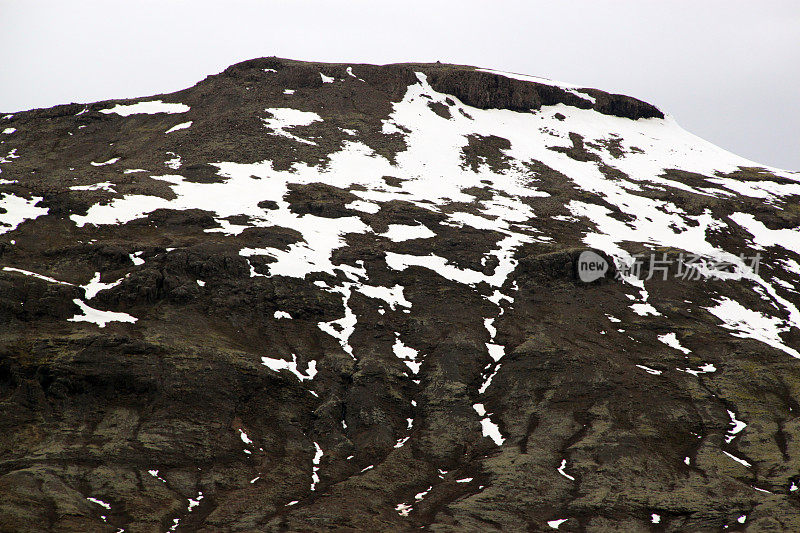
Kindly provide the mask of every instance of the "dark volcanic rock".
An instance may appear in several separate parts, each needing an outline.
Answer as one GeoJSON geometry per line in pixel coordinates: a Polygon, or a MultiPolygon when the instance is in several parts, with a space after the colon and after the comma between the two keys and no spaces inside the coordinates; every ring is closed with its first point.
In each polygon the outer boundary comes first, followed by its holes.
{"type": "Polygon", "coordinates": [[[289,202],[291,211],[299,215],[310,214],[326,218],[333,218],[351,216],[352,212],[344,206],[359,199],[358,197],[348,191],[322,183],[313,183],[308,185],[293,185],[289,187],[289,192],[284,199],[289,202]]]}
{"type": "Polygon", "coordinates": [[[455,96],[468,105],[482,109],[494,108],[518,111],[538,110],[543,106],[549,106],[561,103],[584,109],[593,109],[601,113],[632,119],[647,118],[664,118],[664,114],[654,106],[628,96],[608,93],[595,89],[579,89],[579,91],[596,99],[595,103],[556,86],[533,82],[523,81],[488,72],[456,69],[449,66],[441,68],[434,68],[429,71],[429,81],[436,90],[455,96]]]}
{"type": "Polygon", "coordinates": [[[487,72],[444,68],[432,70],[429,75],[431,86],[438,91],[453,95],[466,104],[481,109],[495,108],[519,111],[538,110],[541,106],[561,103],[585,109],[593,107],[589,101],[557,87],[542,84],[526,82],[487,72]]]}
{"type": "Polygon", "coordinates": [[[797,174],[762,168],[694,141],[652,106],[630,97],[443,64],[347,65],[260,58],[239,63],[178,93],[0,115],[0,183],[0,531],[551,531],[796,531],[800,529],[800,245],[800,187],[797,174]]]}

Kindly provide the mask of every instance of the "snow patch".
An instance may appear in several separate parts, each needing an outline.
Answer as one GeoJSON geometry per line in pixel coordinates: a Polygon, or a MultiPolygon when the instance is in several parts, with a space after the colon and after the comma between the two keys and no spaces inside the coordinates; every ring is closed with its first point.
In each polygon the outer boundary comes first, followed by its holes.
{"type": "Polygon", "coordinates": [[[193,122],[194,121],[189,121],[187,122],[181,123],[174,126],[166,131],[165,130],[165,134],[173,133],[173,132],[181,130],[190,128],[192,126],[193,122]]]}
{"type": "Polygon", "coordinates": [[[733,426],[728,432],[727,436],[725,437],[726,443],[730,443],[737,435],[739,433],[747,427],[747,424],[742,421],[737,419],[736,415],[733,411],[727,410],[727,412],[731,420],[730,424],[733,426]]]}
{"type": "Polygon", "coordinates": [[[170,159],[164,162],[164,165],[173,170],[178,170],[182,166],[182,162],[181,157],[177,154],[173,152],[165,152],[169,155],[174,156],[170,159]]]}
{"type": "Polygon", "coordinates": [[[302,111],[290,108],[268,108],[264,110],[272,115],[271,117],[262,119],[265,126],[273,131],[274,134],[288,138],[305,144],[316,145],[316,142],[300,138],[285,129],[300,126],[307,126],[315,122],[322,121],[322,119],[317,113],[302,111]]]}
{"type": "Polygon", "coordinates": [[[323,456],[323,452],[318,443],[314,441],[315,454],[312,460],[312,483],[310,489],[311,491],[315,491],[317,485],[320,481],[319,474],[318,476],[320,462],[323,456]]]}
{"type": "Polygon", "coordinates": [[[119,157],[115,157],[103,162],[90,162],[91,165],[97,167],[110,165],[116,163],[120,159],[119,157]]]}
{"type": "Polygon", "coordinates": [[[363,82],[364,80],[360,78],[356,75],[354,73],[352,67],[347,67],[346,71],[348,75],[357,79],[363,82]]]}
{"type": "Polygon", "coordinates": [[[755,219],[754,215],[747,213],[733,213],[728,217],[747,231],[753,236],[753,243],[760,248],[776,246],[779,246],[791,252],[800,252],[800,230],[787,228],[774,230],[766,227],[765,224],[755,219]]]}
{"type": "Polygon", "coordinates": [[[91,502],[101,506],[108,510],[111,510],[111,505],[101,500],[91,497],[87,497],[86,499],[91,502]]]}
{"type": "Polygon", "coordinates": [[[103,329],[108,323],[112,322],[135,323],[138,319],[126,313],[119,312],[105,311],[95,309],[89,306],[80,299],[74,299],[73,302],[80,307],[83,315],[77,315],[67,320],[71,322],[88,322],[96,324],[103,329]]]}
{"type": "Polygon", "coordinates": [[[738,463],[748,468],[752,466],[749,462],[745,460],[735,456],[728,452],[723,450],[723,454],[724,454],[738,463]]]}
{"type": "Polygon", "coordinates": [[[380,211],[380,206],[377,204],[372,202],[368,202],[361,200],[356,200],[345,205],[344,208],[365,212],[370,214],[374,214],[380,211]]]}
{"type": "Polygon", "coordinates": [[[638,365],[637,363],[636,367],[641,369],[652,375],[660,375],[664,372],[645,366],[646,365],[638,365]]]}
{"type": "Polygon", "coordinates": [[[410,369],[412,373],[416,375],[418,373],[422,363],[417,361],[418,351],[405,345],[405,344],[397,337],[393,346],[393,352],[395,356],[402,360],[405,365],[410,369]]]}
{"type": "Polygon", "coordinates": [[[283,370],[288,370],[296,376],[301,382],[307,380],[312,380],[317,373],[316,366],[316,361],[313,360],[308,363],[306,372],[304,374],[298,370],[297,359],[296,355],[292,353],[292,361],[288,361],[281,359],[277,359],[266,357],[261,357],[262,364],[276,372],[283,370]]]}
{"type": "Polygon", "coordinates": [[[28,220],[32,220],[47,214],[49,210],[48,208],[36,207],[43,197],[33,197],[29,200],[12,194],[4,193],[0,193],[0,235],[16,230],[20,224],[28,220]]]}
{"type": "Polygon", "coordinates": [[[77,186],[73,186],[69,187],[70,190],[81,191],[103,190],[112,193],[116,193],[113,187],[116,186],[110,182],[102,182],[89,185],[77,186]]]}
{"type": "Polygon", "coordinates": [[[118,104],[109,109],[100,110],[101,113],[108,114],[117,114],[123,116],[129,116],[135,114],[147,114],[166,113],[171,114],[188,112],[190,107],[180,103],[165,103],[160,100],[153,100],[155,101],[140,102],[128,105],[118,104]]]}
{"type": "Polygon", "coordinates": [[[391,310],[395,310],[398,305],[407,308],[412,308],[412,303],[407,300],[404,295],[404,287],[400,285],[396,285],[391,288],[386,287],[365,285],[360,284],[355,286],[359,292],[370,298],[378,299],[382,300],[388,304],[391,310]]]}
{"type": "Polygon", "coordinates": [[[559,474],[560,474],[571,481],[575,481],[575,477],[572,476],[566,473],[565,470],[567,462],[566,459],[562,459],[562,461],[560,465],[557,470],[558,470],[559,474]]]}
{"type": "Polygon", "coordinates": [[[390,224],[387,231],[380,235],[388,238],[394,242],[402,242],[407,240],[432,238],[437,235],[425,226],[420,224],[414,225],[390,224]]]}
{"type": "Polygon", "coordinates": [[[491,438],[498,447],[504,443],[505,439],[501,434],[498,425],[491,421],[490,417],[491,413],[487,413],[483,404],[477,403],[472,406],[473,408],[480,417],[482,417],[481,422],[483,436],[491,438]]]}
{"type": "Polygon", "coordinates": [[[100,281],[101,277],[101,272],[96,272],[94,276],[87,285],[80,286],[85,292],[85,296],[86,300],[91,300],[100,292],[114,287],[120,284],[124,278],[121,278],[114,282],[110,283],[103,283],[100,281]]]}
{"type": "Polygon", "coordinates": [[[757,340],[784,352],[796,358],[800,358],[798,351],[786,345],[780,336],[780,333],[787,331],[789,326],[784,325],[784,321],[776,317],[767,316],[760,312],[751,310],[745,307],[738,302],[725,297],[717,301],[717,305],[713,307],[706,307],[708,311],[723,321],[722,327],[733,331],[732,336],[740,338],[749,338],[757,340]]]}
{"type": "Polygon", "coordinates": [[[692,353],[690,352],[692,351],[682,346],[677,338],[676,333],[672,332],[671,333],[660,335],[658,336],[658,340],[667,345],[686,354],[692,353]]]}

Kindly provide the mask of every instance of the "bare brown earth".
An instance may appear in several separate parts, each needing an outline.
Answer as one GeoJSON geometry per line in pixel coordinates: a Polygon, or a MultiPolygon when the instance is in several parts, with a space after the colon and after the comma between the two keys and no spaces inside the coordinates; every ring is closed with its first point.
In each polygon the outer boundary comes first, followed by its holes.
{"type": "MultiPolygon", "coordinates": [[[[342,282],[342,275],[252,277],[242,247],[285,249],[303,238],[294,228],[249,228],[236,237],[203,231],[220,225],[208,211],[162,209],[127,224],[77,227],[68,217],[125,195],[144,194],[171,198],[172,189],[149,175],[164,173],[165,152],[180,153],[184,166],[173,172],[200,183],[225,181],[209,163],[273,161],[277,170],[299,162],[320,165],[350,137],[342,129],[354,130],[358,139],[389,160],[406,147],[402,135],[382,133],[381,124],[422,70],[434,88],[474,107],[529,111],[557,103],[586,107],[588,101],[555,87],[526,83],[454,65],[352,65],[360,80],[346,74],[347,65],[306,63],[268,58],[240,63],[185,90],[157,98],[190,106],[188,113],[121,116],[98,112],[128,100],[62,106],[14,114],[0,123],[18,131],[1,139],[0,156],[16,148],[20,156],[2,165],[0,192],[41,199],[50,212],[0,236],[0,531],[167,531],[179,519],[177,531],[552,531],[546,522],[567,517],[559,531],[800,531],[800,493],[789,488],[800,481],[800,361],[759,341],[731,336],[707,310],[710,292],[724,294],[756,310],[777,311],[750,289],[718,281],[649,281],[647,288],[663,316],[641,316],[631,311],[626,295],[638,292],[620,281],[578,282],[573,268],[589,220],[566,221],[570,199],[606,204],[545,164],[531,164],[530,178],[550,196],[528,199],[541,230],[558,237],[553,242],[524,244],[514,252],[519,264],[502,288],[516,293],[494,324],[506,354],[492,384],[479,400],[477,391],[491,366],[484,317],[497,315],[486,284],[469,287],[417,266],[399,272],[386,266],[386,253],[437,254],[460,268],[491,272],[495,265],[480,260],[503,237],[499,232],[442,225],[447,214],[399,200],[386,203],[374,215],[347,208],[354,192],[325,183],[292,186],[286,198],[294,212],[328,218],[359,216],[375,233],[350,235],[333,257],[334,264],[363,264],[373,285],[403,285],[412,310],[391,309],[355,291],[348,303],[359,319],[350,340],[356,360],[316,324],[344,316],[342,298],[317,286],[313,281],[342,282]],[[1,269],[17,267],[80,286],[102,271],[102,281],[125,280],[91,300],[93,306],[137,316],[136,324],[70,322],[83,289],[1,269]],[[266,133],[263,109],[289,105],[319,114],[324,121],[296,128],[313,146],[266,133]],[[311,382],[264,367],[260,357],[286,358],[296,353],[300,369],[315,361],[318,374],[311,382]],[[392,350],[396,332],[425,358],[415,382],[392,350]],[[378,234],[397,223],[426,225],[437,237],[394,242],[378,234]],[[501,447],[482,435],[475,402],[483,402],[506,439],[501,447]],[[324,451],[316,491],[310,488],[316,441],[324,451]],[[114,182],[116,192],[69,190],[69,186],[114,182]],[[730,409],[748,427],[729,443],[730,409]],[[119,166],[90,166],[116,157],[141,173],[123,174],[119,166]],[[689,355],[656,340],[673,331],[689,355]],[[699,375],[674,370],[710,364],[718,371],[699,375]],[[194,121],[189,130],[163,135],[177,122],[194,121]],[[407,517],[395,510],[403,501],[414,505],[407,517]],[[724,450],[752,464],[748,468],[724,455],[724,450]],[[343,82],[323,84],[319,72],[343,82]],[[136,266],[129,256],[137,251],[145,262],[136,266]],[[88,496],[110,504],[110,511],[88,500],[88,496]],[[273,318],[276,311],[289,312],[292,320],[273,318]],[[664,371],[655,377],[634,365],[664,371]]],[[[718,198],[644,187],[642,197],[666,197],[694,216],[707,209],[720,221],[734,211],[751,213],[772,229],[800,227],[798,196],[774,206],[745,196],[718,198]]],[[[663,116],[655,107],[632,98],[586,89],[600,113],[636,120],[663,116]]],[[[465,166],[504,168],[506,139],[475,135],[464,150],[465,166]]],[[[797,287],[778,260],[796,256],[773,246],[763,251],[765,272],[797,287]]],[[[713,236],[728,252],[748,252],[747,234],[730,231],[713,236]]],[[[576,132],[568,157],[590,162],[593,154],[576,132]]],[[[742,180],[784,180],[758,168],[744,168],[733,177],[742,180]]],[[[709,177],[674,170],[668,177],[691,186],[709,177]]],[[[269,256],[249,258],[256,273],[268,274],[269,256]]],[[[785,333],[785,344],[800,350],[800,330],[785,333]]],[[[490,188],[474,188],[475,202],[498,194],[490,188]]],[[[447,208],[472,212],[476,204],[464,203],[447,208]]],[[[800,306],[796,290],[780,294],[800,306]]],[[[631,251],[650,251],[640,243],[626,243],[631,251]]],[[[386,176],[388,186],[404,177],[386,176]]]]}

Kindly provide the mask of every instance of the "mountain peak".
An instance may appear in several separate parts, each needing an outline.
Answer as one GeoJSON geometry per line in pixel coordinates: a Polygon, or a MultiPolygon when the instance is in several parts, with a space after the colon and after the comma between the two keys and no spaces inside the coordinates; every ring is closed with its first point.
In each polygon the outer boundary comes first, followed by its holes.
{"type": "Polygon", "coordinates": [[[244,61],[177,93],[20,112],[0,118],[0,405],[7,426],[0,443],[6,463],[0,482],[7,496],[0,520],[18,530],[157,530],[403,530],[424,527],[446,530],[646,529],[655,524],[676,530],[720,529],[746,523],[755,529],[800,527],[796,503],[800,391],[800,221],[798,176],[740,158],[688,133],[655,107],[636,99],[535,77],[466,66],[435,64],[359,65],[262,58],[244,61]]]}
{"type": "Polygon", "coordinates": [[[331,77],[344,78],[354,67],[363,74],[362,80],[377,85],[389,83],[413,83],[415,71],[426,75],[431,85],[436,91],[454,96],[470,106],[482,109],[507,109],[517,111],[537,110],[544,106],[556,105],[560,103],[582,109],[593,109],[604,114],[634,119],[643,118],[664,118],[664,114],[654,106],[628,96],[613,94],[591,88],[583,88],[538,77],[467,66],[437,63],[407,63],[378,66],[304,62],[275,58],[259,58],[238,63],[225,70],[221,75],[242,79],[254,76],[254,80],[259,78],[259,71],[275,71],[277,81],[283,81],[283,77],[295,85],[305,87],[316,87],[323,83],[318,73],[331,77]]]}

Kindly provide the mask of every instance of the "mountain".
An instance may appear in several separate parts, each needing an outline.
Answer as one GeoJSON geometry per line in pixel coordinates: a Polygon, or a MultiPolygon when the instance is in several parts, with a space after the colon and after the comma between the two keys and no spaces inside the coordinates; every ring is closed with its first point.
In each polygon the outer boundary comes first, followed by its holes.
{"type": "Polygon", "coordinates": [[[4,531],[552,531],[800,531],[800,174],[768,168],[736,156],[684,131],[657,107],[633,98],[530,76],[446,64],[347,65],[264,58],[239,63],[180,92],[137,99],[75,104],[4,115],[0,122],[0,527],[4,531]]]}

